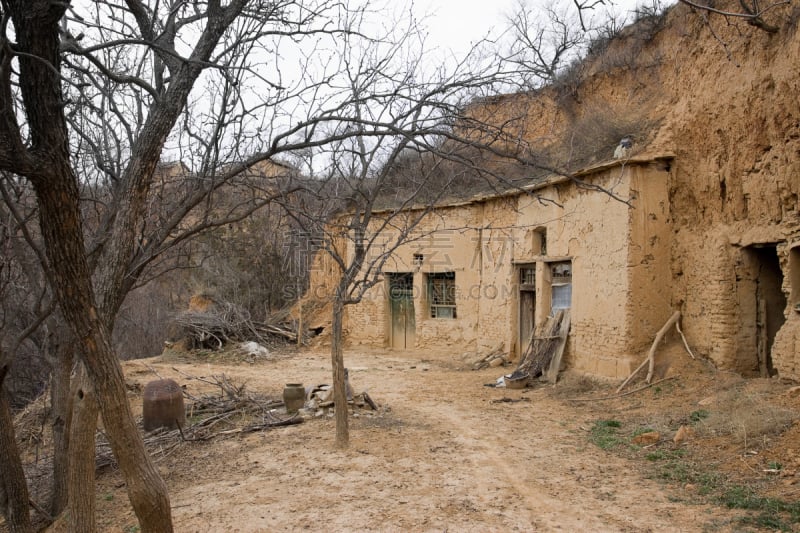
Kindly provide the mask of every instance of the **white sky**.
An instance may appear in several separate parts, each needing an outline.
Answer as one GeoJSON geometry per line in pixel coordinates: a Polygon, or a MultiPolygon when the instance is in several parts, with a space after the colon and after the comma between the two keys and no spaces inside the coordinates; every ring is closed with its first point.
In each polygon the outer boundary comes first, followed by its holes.
{"type": "MultiPolygon", "coordinates": [[[[413,0],[413,12],[419,17],[429,14],[431,16],[425,20],[424,25],[429,31],[429,47],[450,48],[458,55],[462,55],[471,48],[472,44],[490,35],[499,35],[508,25],[506,19],[518,6],[520,0],[413,0]]],[[[632,9],[638,4],[651,3],[652,0],[611,0],[606,3],[621,14],[632,9]]],[[[553,2],[571,5],[571,0],[527,0],[528,5],[545,5],[553,2]]],[[[669,5],[673,0],[665,0],[669,5]]],[[[600,5],[598,9],[604,9],[600,5]]]]}
{"type": "Polygon", "coordinates": [[[517,4],[517,0],[414,0],[413,8],[417,16],[432,15],[424,21],[424,26],[428,29],[430,45],[441,49],[452,48],[459,56],[470,49],[472,44],[492,34],[497,35],[503,31],[507,25],[505,19],[517,4]]]}

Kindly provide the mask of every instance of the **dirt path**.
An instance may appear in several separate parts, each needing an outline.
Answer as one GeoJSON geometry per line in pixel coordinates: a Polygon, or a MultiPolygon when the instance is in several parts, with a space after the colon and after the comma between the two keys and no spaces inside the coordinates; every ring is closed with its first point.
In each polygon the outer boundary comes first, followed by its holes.
{"type": "MultiPolygon", "coordinates": [[[[159,464],[170,486],[177,531],[451,531],[701,531],[708,513],[720,510],[671,502],[662,486],[632,470],[630,463],[600,450],[586,440],[594,417],[566,407],[542,390],[524,392],[484,387],[503,371],[494,369],[475,372],[457,369],[451,360],[420,360],[413,356],[383,352],[347,354],[354,390],[368,390],[374,399],[391,410],[379,417],[352,418],[350,450],[332,450],[334,430],[331,418],[319,417],[304,424],[207,443],[186,444],[159,464]],[[503,398],[525,401],[492,403],[503,398]]],[[[162,375],[175,377],[190,389],[197,385],[172,371],[173,366],[197,376],[222,373],[248,381],[248,388],[277,395],[285,382],[328,383],[328,356],[319,352],[248,366],[179,365],[149,361],[162,375]]],[[[116,475],[105,475],[99,501],[102,529],[118,531],[136,523],[126,507],[125,493],[116,475]]],[[[135,362],[128,364],[128,379],[144,382],[153,376],[135,362]]]]}

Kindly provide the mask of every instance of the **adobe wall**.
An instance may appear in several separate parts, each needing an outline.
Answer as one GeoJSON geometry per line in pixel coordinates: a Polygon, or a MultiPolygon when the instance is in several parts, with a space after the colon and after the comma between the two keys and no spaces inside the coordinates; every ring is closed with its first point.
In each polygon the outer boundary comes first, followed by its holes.
{"type": "Polygon", "coordinates": [[[515,228],[519,198],[514,196],[489,200],[476,207],[481,213],[480,248],[481,272],[478,306],[478,354],[502,345],[505,352],[519,353],[515,349],[516,337],[511,333],[517,320],[515,303],[517,286],[515,277],[516,269],[513,263],[515,252],[519,244],[515,238],[515,228]]]}
{"type": "MultiPolygon", "coordinates": [[[[571,336],[565,356],[566,364],[587,373],[612,377],[625,377],[640,357],[639,352],[670,314],[668,285],[670,240],[668,200],[666,194],[669,171],[660,163],[649,165],[630,165],[603,170],[586,179],[594,186],[607,190],[611,194],[565,181],[525,194],[494,198],[459,206],[442,207],[427,215],[416,228],[413,239],[398,248],[383,267],[383,273],[412,273],[414,289],[415,349],[451,350],[456,356],[469,352],[482,353],[502,345],[503,350],[519,355],[519,263],[536,264],[537,291],[536,322],[541,324],[550,313],[550,263],[563,260],[572,260],[571,336]],[[457,318],[432,318],[427,293],[427,274],[439,272],[455,272],[457,318]],[[546,234],[546,254],[542,254],[540,235],[546,234]]],[[[345,325],[349,344],[391,345],[391,314],[387,279],[372,288],[358,305],[347,306],[345,325]]],[[[331,269],[317,268],[312,286],[331,285],[331,269]]]]}
{"type": "MultiPolygon", "coordinates": [[[[474,296],[476,288],[480,288],[479,228],[481,218],[474,206],[442,207],[427,215],[414,229],[411,241],[399,246],[383,267],[384,273],[413,273],[414,285],[415,348],[451,349],[458,352],[477,350],[479,299],[474,296]],[[432,318],[427,298],[426,273],[455,272],[457,319],[432,318]],[[414,261],[414,254],[421,254],[424,260],[419,264],[414,261]]],[[[361,303],[347,307],[348,343],[379,346],[389,346],[391,330],[387,278],[368,291],[361,303]]],[[[386,239],[390,243],[394,236],[387,232],[386,239]]]]}
{"type": "MultiPolygon", "coordinates": [[[[629,198],[632,175],[639,190],[651,189],[650,193],[662,192],[660,200],[652,200],[653,208],[641,205],[644,194],[631,199],[633,208],[607,194],[567,184],[548,190],[546,198],[556,202],[543,207],[536,198],[520,199],[519,233],[523,236],[517,242],[530,242],[530,230],[543,227],[547,229],[547,254],[549,258],[571,257],[573,262],[572,331],[567,359],[569,365],[586,373],[611,377],[624,377],[630,372],[632,364],[638,357],[636,350],[640,344],[641,316],[634,316],[626,301],[642,299],[642,292],[632,282],[633,272],[638,269],[652,281],[651,285],[667,285],[657,278],[668,272],[668,254],[663,243],[668,241],[668,231],[664,230],[668,208],[666,202],[664,173],[635,170],[630,166],[612,168],[591,179],[591,183],[612,191],[619,199],[629,198]],[[631,238],[658,235],[651,245],[638,247],[641,253],[653,255],[648,272],[637,262],[635,269],[629,263],[637,254],[632,252],[631,238]],[[660,214],[658,231],[654,233],[650,216],[654,211],[660,214]],[[631,233],[631,217],[637,220],[641,229],[631,233]],[[649,184],[652,179],[659,180],[660,184],[649,184]]],[[[518,246],[515,261],[535,260],[530,246],[518,246]]],[[[545,315],[550,309],[542,309],[545,315]]]]}
{"type": "Polygon", "coordinates": [[[674,312],[671,299],[670,274],[670,261],[672,230],[671,208],[668,191],[672,170],[672,161],[658,161],[646,166],[638,166],[631,169],[631,186],[632,208],[628,211],[630,232],[627,265],[629,283],[626,301],[626,314],[629,326],[626,346],[623,353],[635,354],[648,350],[655,335],[674,312]]]}
{"type": "Polygon", "coordinates": [[[781,264],[783,271],[789,274],[784,279],[784,291],[788,296],[788,301],[786,321],[776,336],[773,346],[772,355],[773,364],[781,375],[800,380],[800,238],[794,237],[785,246],[781,264]]]}
{"type": "Polygon", "coordinates": [[[344,324],[347,331],[345,338],[349,345],[359,345],[384,346],[386,342],[386,328],[389,321],[388,295],[386,283],[377,283],[365,296],[360,304],[346,306],[344,324]]]}
{"type": "MultiPolygon", "coordinates": [[[[586,77],[563,98],[543,98],[542,102],[567,108],[573,120],[553,120],[553,111],[542,120],[532,113],[531,122],[553,126],[557,135],[567,136],[581,124],[610,125],[609,118],[632,127],[637,136],[634,151],[671,152],[676,155],[668,190],[673,231],[670,238],[671,271],[670,295],[659,294],[658,312],[649,317],[646,307],[625,311],[633,321],[644,312],[642,333],[660,322],[661,297],[666,297],[670,308],[683,311],[682,324],[692,348],[721,367],[745,373],[754,372],[756,334],[753,260],[747,257],[757,245],[771,245],[777,250],[786,301],[783,316],[785,323],[775,336],[770,358],[779,375],[800,380],[800,313],[793,308],[800,300],[800,279],[790,250],[800,239],[800,105],[800,33],[795,9],[787,4],[770,10],[767,21],[780,29],[773,35],[739,20],[701,12],[679,4],[668,11],[662,30],[651,33],[646,27],[627,29],[611,43],[605,54],[594,56],[581,68],[586,77]]],[[[634,267],[635,284],[647,288],[651,275],[634,267]]],[[[541,130],[530,124],[524,129],[533,144],[541,130]]],[[[638,332],[633,331],[631,346],[618,346],[622,353],[635,349],[638,332]]],[[[723,1],[718,7],[740,8],[734,1],[723,1]]],[[[614,336],[610,332],[597,335],[601,340],[614,336]]],[[[610,158],[611,150],[597,156],[610,158]]],[[[650,282],[648,291],[660,288],[650,282]]]]}
{"type": "Polygon", "coordinates": [[[687,17],[686,27],[691,31],[664,42],[663,47],[679,51],[662,71],[662,82],[673,103],[662,136],[674,144],[677,166],[670,192],[675,218],[675,232],[673,236],[673,301],[684,313],[683,324],[691,345],[721,367],[752,376],[758,369],[756,347],[756,278],[759,266],[751,258],[759,246],[771,246],[777,251],[787,303],[782,313],[786,321],[772,343],[772,364],[780,376],[800,379],[800,346],[797,341],[800,326],[791,296],[800,280],[792,281],[789,257],[790,244],[800,240],[800,159],[800,108],[796,105],[800,87],[800,32],[785,26],[778,36],[717,23],[715,37],[699,22],[687,17]],[[717,36],[729,45],[727,50],[720,46],[717,36]]]}

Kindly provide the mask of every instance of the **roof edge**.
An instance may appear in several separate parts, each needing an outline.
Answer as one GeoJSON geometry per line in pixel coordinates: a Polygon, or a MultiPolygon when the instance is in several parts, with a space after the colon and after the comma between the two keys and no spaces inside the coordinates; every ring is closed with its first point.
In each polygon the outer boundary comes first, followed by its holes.
{"type": "MultiPolygon", "coordinates": [[[[552,174],[535,183],[504,191],[477,195],[464,199],[455,201],[438,203],[431,206],[419,204],[409,206],[398,211],[414,211],[416,210],[461,207],[494,199],[523,194],[542,189],[578,178],[588,178],[599,173],[616,167],[641,166],[660,161],[675,160],[676,154],[669,152],[648,153],[644,152],[625,159],[618,159],[606,160],[578,170],[570,175],[552,174]]],[[[372,214],[378,214],[396,211],[396,209],[383,208],[374,210],[372,214]]]]}

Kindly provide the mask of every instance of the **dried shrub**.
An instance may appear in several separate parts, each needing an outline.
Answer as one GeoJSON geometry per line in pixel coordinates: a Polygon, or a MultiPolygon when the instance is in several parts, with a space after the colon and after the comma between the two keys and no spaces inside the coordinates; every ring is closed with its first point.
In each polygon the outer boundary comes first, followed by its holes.
{"type": "Polygon", "coordinates": [[[798,416],[793,410],[771,405],[762,394],[733,389],[727,392],[717,399],[714,407],[708,409],[708,416],[697,421],[696,428],[701,435],[712,436],[730,436],[734,442],[745,447],[749,446],[757,439],[761,437],[780,433],[789,427],[798,416]]]}
{"type": "Polygon", "coordinates": [[[644,119],[646,115],[633,107],[598,105],[583,106],[581,114],[572,119],[562,144],[553,148],[553,154],[560,154],[565,159],[558,163],[564,167],[573,170],[589,164],[611,158],[617,145],[624,136],[632,137],[637,145],[644,145],[651,134],[658,126],[657,122],[644,119]]]}
{"type": "Polygon", "coordinates": [[[558,382],[554,390],[554,396],[561,398],[571,398],[599,391],[608,391],[610,388],[609,382],[601,380],[593,376],[575,372],[566,371],[561,374],[558,382]]]}
{"type": "Polygon", "coordinates": [[[234,303],[208,297],[210,304],[204,310],[188,310],[178,315],[174,322],[189,349],[206,349],[219,350],[230,343],[254,341],[262,345],[270,346],[275,344],[277,340],[296,340],[296,332],[280,324],[268,322],[258,322],[253,320],[248,310],[234,303]]]}
{"type": "Polygon", "coordinates": [[[24,449],[31,449],[43,444],[47,432],[45,430],[50,414],[50,401],[49,390],[47,390],[31,401],[14,416],[14,427],[16,439],[19,446],[24,449]]]}

